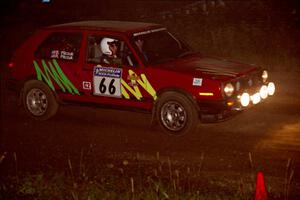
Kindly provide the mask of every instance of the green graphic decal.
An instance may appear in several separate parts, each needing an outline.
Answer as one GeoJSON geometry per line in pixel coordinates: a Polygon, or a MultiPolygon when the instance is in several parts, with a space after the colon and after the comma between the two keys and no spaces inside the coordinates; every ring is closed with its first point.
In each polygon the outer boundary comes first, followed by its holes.
{"type": "Polygon", "coordinates": [[[37,74],[37,79],[41,81],[44,80],[53,91],[55,91],[55,88],[52,82],[51,78],[52,76],[52,78],[62,90],[64,92],[66,92],[67,89],[69,93],[74,94],[80,95],[79,91],[77,89],[72,83],[66,76],[61,69],[59,65],[55,59],[53,59],[51,64],[51,61],[48,61],[48,66],[44,60],[42,60],[42,64],[44,71],[45,72],[43,72],[38,64],[34,59],[33,63],[37,74]]]}

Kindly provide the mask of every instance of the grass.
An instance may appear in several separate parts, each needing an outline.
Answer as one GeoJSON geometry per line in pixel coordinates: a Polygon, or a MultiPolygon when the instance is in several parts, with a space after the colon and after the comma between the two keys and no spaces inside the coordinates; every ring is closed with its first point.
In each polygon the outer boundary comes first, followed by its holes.
{"type": "MultiPolygon", "coordinates": [[[[251,172],[241,175],[233,174],[228,174],[205,171],[202,168],[205,158],[201,159],[198,164],[189,164],[174,162],[168,157],[162,159],[158,152],[155,159],[146,161],[140,159],[139,154],[129,159],[108,159],[98,166],[89,165],[82,156],[78,166],[74,166],[70,158],[66,159],[67,167],[63,172],[47,173],[40,172],[34,173],[28,173],[17,170],[15,175],[10,174],[3,177],[0,184],[0,199],[70,199],[74,200],[85,199],[89,200],[98,199],[126,199],[130,200],[141,199],[172,199],[176,200],[187,199],[191,200],[214,199],[242,199],[240,200],[252,199],[255,191],[255,177],[256,173],[251,153],[249,153],[249,162],[251,172]]],[[[274,189],[270,178],[266,177],[267,188],[269,199],[289,199],[289,194],[294,172],[292,160],[289,159],[286,167],[285,176],[284,189],[279,191],[274,189]]],[[[17,155],[13,152],[14,161],[17,165],[17,155]]],[[[5,162],[6,153],[1,162],[5,162]]]]}

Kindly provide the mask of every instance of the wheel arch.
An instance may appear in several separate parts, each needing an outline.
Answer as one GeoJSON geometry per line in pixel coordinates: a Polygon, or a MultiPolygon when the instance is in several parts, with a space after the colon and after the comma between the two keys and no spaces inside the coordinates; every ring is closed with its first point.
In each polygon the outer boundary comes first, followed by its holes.
{"type": "Polygon", "coordinates": [[[22,87],[20,91],[19,100],[19,105],[23,104],[22,103],[22,101],[24,93],[24,87],[27,82],[35,80],[35,81],[39,81],[43,83],[45,86],[49,88],[52,93],[55,97],[56,101],[60,103],[62,102],[57,93],[58,92],[53,91],[45,81],[38,80],[36,77],[37,76],[33,76],[33,75],[28,77],[22,81],[22,87]]]}
{"type": "Polygon", "coordinates": [[[200,109],[195,98],[188,92],[186,90],[174,87],[170,87],[159,91],[157,94],[158,98],[153,107],[152,114],[152,122],[155,122],[155,124],[159,124],[166,133],[173,135],[183,135],[189,132],[193,132],[197,126],[200,114],[200,109]],[[177,106],[172,108],[175,110],[168,110],[168,104],[177,106]],[[164,117],[167,115],[162,116],[162,113],[168,113],[169,117],[164,117]]]}
{"type": "Polygon", "coordinates": [[[57,100],[56,94],[45,82],[41,80],[27,78],[24,82],[21,101],[27,114],[33,118],[37,120],[46,120],[54,116],[57,112],[59,108],[59,103],[57,100]]]}
{"type": "Polygon", "coordinates": [[[197,103],[196,98],[190,94],[190,93],[185,90],[181,88],[171,87],[167,87],[169,88],[165,88],[158,91],[157,94],[158,99],[154,102],[154,104],[152,108],[152,115],[155,115],[155,112],[157,108],[157,103],[159,100],[159,96],[160,96],[168,92],[176,92],[181,94],[187,97],[189,100],[194,106],[197,110],[198,114],[200,112],[200,108],[198,104],[197,103]]]}

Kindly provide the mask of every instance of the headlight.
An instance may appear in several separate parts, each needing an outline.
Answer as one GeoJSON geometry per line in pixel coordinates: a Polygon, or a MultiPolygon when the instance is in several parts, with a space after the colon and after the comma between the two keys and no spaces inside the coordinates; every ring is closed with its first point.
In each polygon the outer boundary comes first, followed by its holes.
{"type": "Polygon", "coordinates": [[[260,96],[262,99],[266,99],[268,96],[268,87],[265,85],[264,84],[261,88],[259,94],[260,92],[260,96]]]}
{"type": "Polygon", "coordinates": [[[250,95],[247,93],[243,93],[240,98],[241,105],[244,107],[248,106],[250,102],[250,95]]]}
{"type": "Polygon", "coordinates": [[[227,94],[225,95],[229,97],[233,94],[234,90],[234,86],[230,83],[227,83],[224,88],[224,93],[227,94]]]}
{"type": "Polygon", "coordinates": [[[256,93],[251,96],[250,97],[251,101],[252,99],[253,104],[256,104],[260,102],[261,100],[261,98],[260,93],[256,93]]]}
{"type": "Polygon", "coordinates": [[[267,90],[268,88],[268,95],[272,96],[273,94],[274,96],[275,90],[275,84],[273,82],[269,82],[271,83],[268,83],[267,90]]]}
{"type": "Polygon", "coordinates": [[[268,74],[267,70],[263,70],[262,75],[263,82],[266,82],[268,78],[268,74]]]}

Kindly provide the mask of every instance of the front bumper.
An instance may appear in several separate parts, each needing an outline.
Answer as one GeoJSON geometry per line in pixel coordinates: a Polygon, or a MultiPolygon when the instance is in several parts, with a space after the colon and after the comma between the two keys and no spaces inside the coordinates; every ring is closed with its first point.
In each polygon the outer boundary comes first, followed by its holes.
{"type": "Polygon", "coordinates": [[[199,101],[198,103],[200,110],[200,118],[205,121],[207,117],[211,122],[211,120],[216,121],[223,120],[239,112],[247,109],[265,100],[269,97],[274,95],[275,91],[275,84],[272,82],[270,82],[254,88],[249,88],[246,90],[241,91],[230,98],[225,99],[216,101],[199,101]]]}

